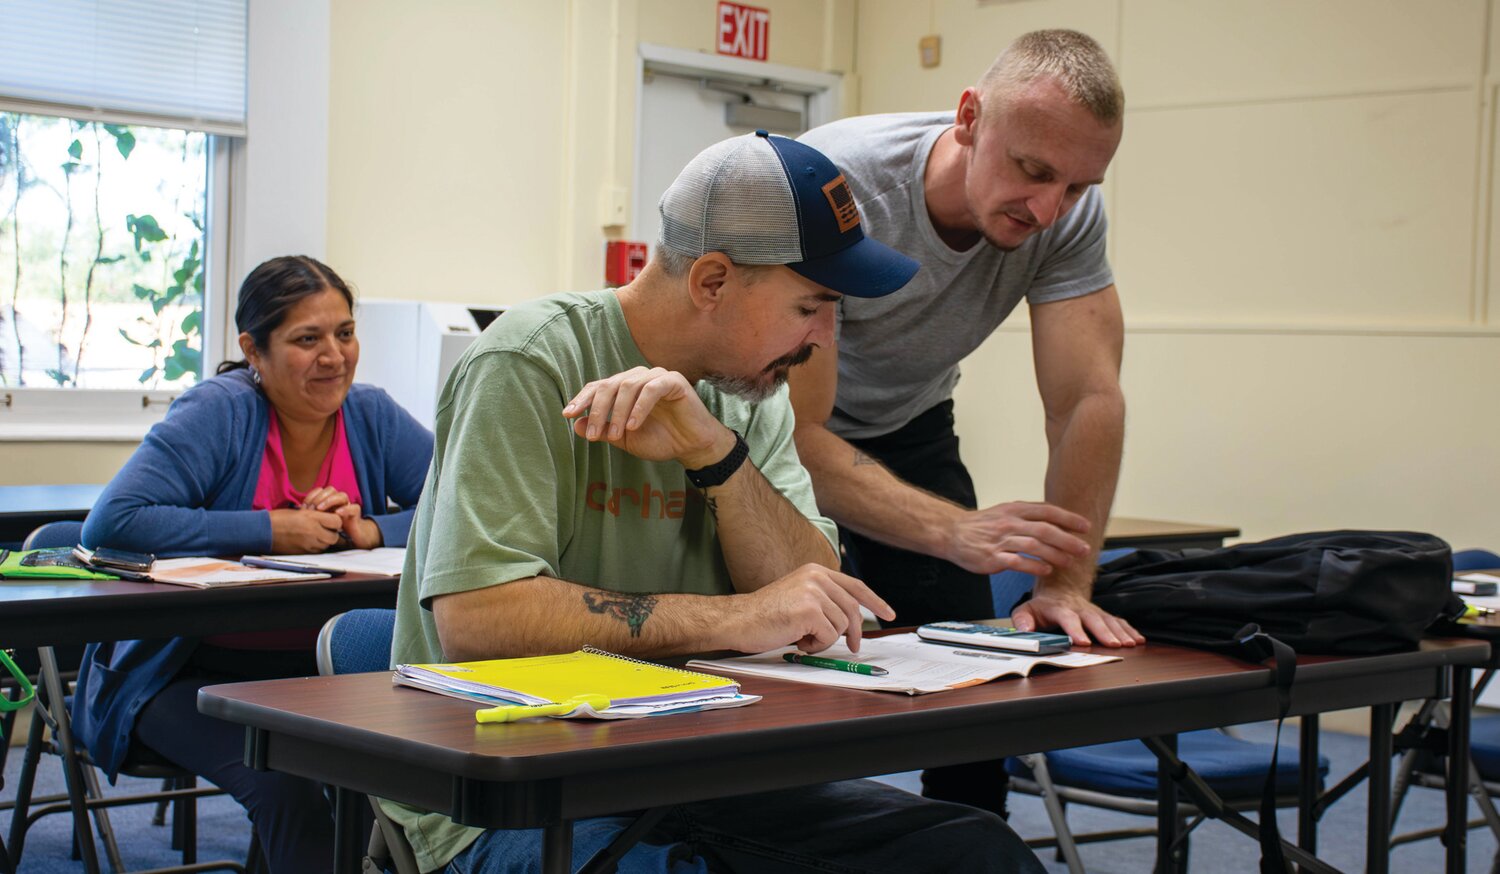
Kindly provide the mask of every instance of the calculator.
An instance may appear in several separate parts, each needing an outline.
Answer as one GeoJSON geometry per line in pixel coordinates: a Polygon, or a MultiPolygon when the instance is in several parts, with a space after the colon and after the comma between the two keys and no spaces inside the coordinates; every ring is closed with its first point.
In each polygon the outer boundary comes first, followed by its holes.
{"type": "Polygon", "coordinates": [[[1033,654],[1050,654],[1068,651],[1071,646],[1071,639],[1066,635],[1053,633],[1017,631],[1013,628],[969,622],[950,621],[921,625],[917,630],[918,637],[928,641],[1004,650],[1033,654]]]}

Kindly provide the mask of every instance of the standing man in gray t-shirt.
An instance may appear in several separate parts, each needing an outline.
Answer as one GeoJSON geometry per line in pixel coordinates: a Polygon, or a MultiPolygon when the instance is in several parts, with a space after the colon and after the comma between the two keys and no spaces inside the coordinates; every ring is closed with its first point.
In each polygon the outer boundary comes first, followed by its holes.
{"type": "MultiPolygon", "coordinates": [[[[1090,603],[1095,562],[1119,473],[1125,403],[1118,383],[1124,324],[1105,249],[1106,221],[1098,188],[1122,137],[1123,93],[1113,67],[1097,42],[1075,31],[1030,32],[1016,40],[960,99],[957,112],[878,115],[847,119],[817,128],[801,138],[831,157],[849,178],[869,234],[920,262],[922,268],[900,296],[843,302],[837,346],[819,350],[791,379],[798,452],[812,475],[820,509],[841,524],[847,565],[893,606],[901,624],[993,616],[989,574],[1011,569],[1038,575],[1034,597],[1011,613],[1018,629],[1056,625],[1081,645],[1132,646],[1145,640],[1127,623],[1090,603]],[[1015,502],[980,509],[954,433],[951,395],[961,359],[978,347],[1024,298],[1029,305],[1037,385],[1044,405],[1050,454],[1043,503],[1015,502]]],[[[927,771],[923,794],[995,809],[1004,805],[999,762],[927,771]]]]}

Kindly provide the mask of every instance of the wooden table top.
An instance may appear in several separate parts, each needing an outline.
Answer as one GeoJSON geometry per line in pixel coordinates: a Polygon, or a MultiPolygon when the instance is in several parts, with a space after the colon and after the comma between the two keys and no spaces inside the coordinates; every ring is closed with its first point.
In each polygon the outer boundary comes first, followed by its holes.
{"type": "Polygon", "coordinates": [[[1208,537],[1220,539],[1238,537],[1241,533],[1240,529],[1230,526],[1111,516],[1106,525],[1106,546],[1113,540],[1171,540],[1208,537]]]}
{"type": "MultiPolygon", "coordinates": [[[[1160,706],[1218,694],[1262,690],[1267,704],[1275,702],[1267,668],[1231,657],[1162,644],[1117,650],[1123,661],[1080,669],[1039,671],[1030,678],[1009,678],[973,687],[920,696],[844,689],[753,677],[739,677],[744,692],[765,696],[761,702],[742,708],[675,715],[667,719],[587,720],[534,720],[502,725],[476,725],[472,703],[392,684],[389,672],[207,686],[199,695],[200,710],[213,716],[277,732],[314,738],[480,779],[515,780],[553,776],[629,757],[632,768],[691,755],[697,745],[715,746],[734,736],[737,744],[844,744],[899,729],[900,734],[920,734],[924,729],[1003,721],[1014,724],[1081,710],[1106,711],[1112,706],[1160,706]]],[[[1480,664],[1489,656],[1487,643],[1454,639],[1426,641],[1418,652],[1356,657],[1306,656],[1299,661],[1294,711],[1319,713],[1329,701],[1319,699],[1318,685],[1357,677],[1374,678],[1451,664],[1480,664]]]]}
{"type": "Polygon", "coordinates": [[[399,578],[355,573],[322,580],[287,582],[209,589],[119,580],[0,579],[0,645],[10,647],[58,646],[98,641],[310,627],[340,611],[362,607],[394,607],[399,578]]]}

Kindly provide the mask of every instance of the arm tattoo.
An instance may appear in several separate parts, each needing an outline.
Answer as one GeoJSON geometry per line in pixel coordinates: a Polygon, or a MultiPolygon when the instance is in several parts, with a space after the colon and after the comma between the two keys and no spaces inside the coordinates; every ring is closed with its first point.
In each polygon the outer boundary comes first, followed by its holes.
{"type": "Polygon", "coordinates": [[[637,595],[600,591],[586,591],[583,595],[584,602],[591,613],[607,615],[626,623],[630,629],[631,638],[639,638],[642,627],[653,611],[657,603],[657,597],[647,594],[637,595]]]}
{"type": "Polygon", "coordinates": [[[856,448],[852,466],[875,465],[879,464],[878,460],[856,448]]]}

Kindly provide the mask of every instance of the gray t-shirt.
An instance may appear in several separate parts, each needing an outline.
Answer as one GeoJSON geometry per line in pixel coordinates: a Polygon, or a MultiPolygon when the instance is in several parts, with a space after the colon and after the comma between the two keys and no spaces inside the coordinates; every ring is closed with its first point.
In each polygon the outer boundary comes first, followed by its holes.
{"type": "Polygon", "coordinates": [[[897,430],[923,412],[950,397],[959,376],[959,362],[983,342],[1024,297],[1031,306],[1086,295],[1112,285],[1113,277],[1105,255],[1106,220],[1100,192],[1093,186],[1055,226],[1033,236],[1013,252],[1003,252],[981,240],[965,252],[954,251],[940,239],[925,206],[924,174],[928,155],[939,136],[955,122],[952,112],[871,115],[840,120],[809,131],[799,139],[823,152],[846,174],[862,212],[865,233],[917,260],[922,267],[906,288],[878,300],[846,297],[840,302],[839,373],[834,413],[828,423],[834,433],[851,438],[875,437],[897,430]]]}

